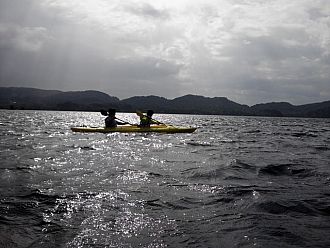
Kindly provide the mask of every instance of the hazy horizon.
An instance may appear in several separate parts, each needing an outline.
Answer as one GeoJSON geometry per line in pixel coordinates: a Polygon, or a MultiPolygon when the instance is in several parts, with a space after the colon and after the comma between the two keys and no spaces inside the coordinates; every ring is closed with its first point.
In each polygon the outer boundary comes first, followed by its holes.
{"type": "Polygon", "coordinates": [[[0,0],[0,87],[28,87],[66,91],[97,90],[122,99],[137,96],[155,95],[171,99],[189,94],[211,97],[224,97],[241,104],[252,105],[265,102],[288,102],[297,105],[330,100],[330,2],[326,0],[261,1],[245,0],[232,1],[228,0],[191,1],[179,0],[173,2],[161,0],[125,1],[87,0],[83,1],[47,0],[0,0]]]}

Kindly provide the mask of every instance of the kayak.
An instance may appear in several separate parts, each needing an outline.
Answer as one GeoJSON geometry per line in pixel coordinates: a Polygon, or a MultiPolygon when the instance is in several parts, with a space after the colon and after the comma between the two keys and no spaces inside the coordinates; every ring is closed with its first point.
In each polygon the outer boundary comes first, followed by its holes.
{"type": "Polygon", "coordinates": [[[128,126],[124,125],[126,126],[119,126],[114,128],[96,127],[71,127],[72,132],[77,132],[106,133],[110,133],[117,132],[124,133],[145,132],[169,133],[190,133],[194,132],[197,128],[191,127],[179,127],[175,126],[159,125],[155,125],[150,127],[128,126]]]}
{"type": "Polygon", "coordinates": [[[145,132],[169,133],[190,133],[194,132],[197,128],[189,127],[182,127],[170,126],[160,125],[157,125],[149,127],[129,126],[119,126],[114,128],[96,127],[71,127],[72,132],[77,132],[106,133],[110,133],[117,132],[124,133],[145,132]]]}

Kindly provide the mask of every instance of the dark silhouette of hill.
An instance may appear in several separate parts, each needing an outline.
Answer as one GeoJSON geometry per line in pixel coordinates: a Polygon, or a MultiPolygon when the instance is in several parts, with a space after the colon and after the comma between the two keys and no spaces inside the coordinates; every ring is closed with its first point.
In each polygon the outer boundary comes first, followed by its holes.
{"type": "Polygon", "coordinates": [[[115,107],[119,107],[120,103],[119,99],[115,97],[112,97],[104,93],[97,91],[87,90],[89,91],[82,91],[62,92],[50,96],[45,99],[45,103],[50,106],[53,103],[55,103],[57,109],[68,110],[93,110],[106,107],[110,104],[115,107]]]}
{"type": "Polygon", "coordinates": [[[171,108],[169,108],[169,102],[171,101],[163,97],[153,96],[135,96],[130,98],[122,100],[121,103],[126,104],[124,105],[129,106],[131,107],[126,110],[131,111],[141,110],[152,109],[157,109],[158,112],[162,112],[165,113],[171,111],[171,108]]]}
{"type": "Polygon", "coordinates": [[[253,115],[270,116],[288,116],[295,112],[295,108],[292,104],[285,102],[273,102],[271,103],[256,104],[250,108],[253,115]]]}
{"type": "Polygon", "coordinates": [[[120,101],[117,97],[112,97],[102,92],[90,90],[86,91],[75,91],[65,92],[54,90],[44,90],[32,88],[0,87],[0,107],[4,108],[27,109],[61,110],[93,110],[106,107],[110,104],[115,107],[120,106],[120,101]]]}
{"type": "Polygon", "coordinates": [[[300,117],[311,117],[330,118],[330,101],[324,101],[326,102],[315,103],[296,106],[286,102],[275,102],[255,105],[250,108],[253,115],[258,115],[265,116],[272,112],[274,117],[277,112],[277,116],[300,117]]]}
{"type": "Polygon", "coordinates": [[[249,108],[247,105],[242,105],[231,101],[224,97],[218,97],[210,98],[202,96],[192,95],[184,95],[186,96],[179,97],[172,100],[169,100],[165,98],[156,96],[146,96],[132,97],[121,101],[124,103],[131,106],[135,106],[135,109],[157,109],[157,112],[170,113],[193,114],[217,114],[240,115],[248,114],[249,108]]]}
{"type": "Polygon", "coordinates": [[[224,97],[207,97],[195,95],[186,95],[170,100],[163,97],[155,96],[136,96],[123,100],[119,100],[118,98],[99,91],[90,90],[84,91],[72,91],[66,92],[55,90],[45,90],[32,88],[10,87],[0,87],[0,108],[9,109],[25,109],[48,110],[98,111],[101,109],[115,108],[119,111],[132,112],[139,110],[143,111],[151,109],[159,113],[203,114],[222,115],[247,115],[262,116],[313,117],[330,118],[330,101],[296,106],[286,102],[277,102],[258,104],[251,107],[234,102],[224,97]]]}
{"type": "Polygon", "coordinates": [[[249,113],[249,107],[246,105],[242,105],[229,100],[224,97],[215,97],[211,98],[202,96],[192,95],[188,95],[173,99],[172,102],[173,106],[180,106],[183,112],[188,113],[193,113],[197,114],[203,112],[206,114],[212,114],[233,115],[243,115],[249,113]]]}

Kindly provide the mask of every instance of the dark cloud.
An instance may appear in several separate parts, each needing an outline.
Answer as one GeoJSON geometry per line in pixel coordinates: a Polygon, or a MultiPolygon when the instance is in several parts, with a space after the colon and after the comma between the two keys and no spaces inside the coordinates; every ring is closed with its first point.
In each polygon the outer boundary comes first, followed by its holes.
{"type": "Polygon", "coordinates": [[[327,0],[313,1],[309,0],[297,1],[288,4],[284,1],[238,1],[234,4],[228,0],[163,2],[159,1],[115,1],[97,0],[92,1],[38,0],[23,1],[17,0],[0,0],[0,86],[26,86],[66,90],[78,90],[89,89],[102,90],[121,98],[137,95],[160,95],[169,98],[191,93],[209,96],[226,96],[238,102],[250,104],[263,101],[288,100],[296,104],[326,100],[330,99],[329,18],[329,8],[324,7],[327,0]]]}

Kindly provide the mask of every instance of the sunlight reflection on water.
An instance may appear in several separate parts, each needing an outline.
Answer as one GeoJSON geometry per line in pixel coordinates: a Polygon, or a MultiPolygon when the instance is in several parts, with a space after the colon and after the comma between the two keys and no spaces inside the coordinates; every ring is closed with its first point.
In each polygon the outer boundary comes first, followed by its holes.
{"type": "MultiPolygon", "coordinates": [[[[329,185],[330,133],[329,120],[244,117],[170,115],[155,114],[155,118],[163,122],[185,126],[199,126],[194,134],[171,134],[135,133],[91,134],[71,133],[70,126],[102,126],[105,118],[98,113],[35,111],[2,111],[0,130],[1,136],[1,156],[0,185],[1,189],[0,210],[4,220],[0,225],[1,236],[11,237],[7,230],[11,226],[17,241],[29,237],[34,247],[54,246],[71,247],[88,247],[92,246],[109,247],[218,247],[220,243],[225,247],[254,247],[277,246],[292,247],[303,246],[326,247],[328,241],[321,241],[330,229],[328,207],[330,203],[326,194],[329,185]],[[314,232],[316,239],[306,240],[306,233],[314,232]],[[275,235],[281,230],[281,240],[275,235]]],[[[135,114],[119,113],[118,117],[133,123],[139,121],[135,114]]],[[[17,244],[13,239],[10,244],[17,244]]]]}

